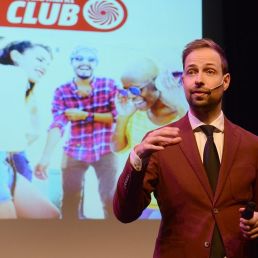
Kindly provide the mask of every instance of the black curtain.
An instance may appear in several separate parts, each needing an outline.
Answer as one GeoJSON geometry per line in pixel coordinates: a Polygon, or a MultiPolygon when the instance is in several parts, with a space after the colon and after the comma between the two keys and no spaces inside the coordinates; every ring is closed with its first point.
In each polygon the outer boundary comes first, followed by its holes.
{"type": "Polygon", "coordinates": [[[229,119],[246,129],[258,135],[258,85],[258,10],[258,3],[255,1],[215,0],[217,1],[207,0],[203,0],[203,36],[211,38],[220,44],[225,50],[229,63],[229,67],[231,75],[231,85],[224,97],[224,112],[229,119]]]}

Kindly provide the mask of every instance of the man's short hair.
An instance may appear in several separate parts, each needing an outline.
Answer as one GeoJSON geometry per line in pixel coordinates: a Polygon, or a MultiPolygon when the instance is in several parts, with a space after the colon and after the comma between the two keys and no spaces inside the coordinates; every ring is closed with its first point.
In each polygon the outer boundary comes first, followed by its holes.
{"type": "Polygon", "coordinates": [[[70,57],[71,62],[73,58],[77,56],[79,52],[83,51],[92,53],[95,57],[97,62],[98,62],[98,59],[97,50],[94,48],[83,46],[79,46],[75,47],[72,51],[70,57]]]}

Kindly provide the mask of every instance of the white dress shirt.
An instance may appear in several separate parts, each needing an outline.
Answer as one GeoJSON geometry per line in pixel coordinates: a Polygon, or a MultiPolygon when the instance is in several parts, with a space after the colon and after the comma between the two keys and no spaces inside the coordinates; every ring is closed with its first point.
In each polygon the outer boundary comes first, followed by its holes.
{"type": "MultiPolygon", "coordinates": [[[[202,159],[203,162],[203,154],[204,148],[207,138],[203,131],[199,128],[202,124],[203,126],[205,124],[202,122],[189,111],[188,110],[188,115],[189,121],[194,133],[197,144],[201,159],[202,159]]],[[[219,115],[210,125],[212,125],[216,128],[214,131],[213,135],[215,144],[217,148],[218,154],[221,162],[223,148],[224,138],[224,115],[222,111],[219,115]]],[[[136,171],[140,171],[142,167],[142,162],[139,156],[135,153],[134,149],[133,149],[130,154],[130,162],[136,171]]]]}

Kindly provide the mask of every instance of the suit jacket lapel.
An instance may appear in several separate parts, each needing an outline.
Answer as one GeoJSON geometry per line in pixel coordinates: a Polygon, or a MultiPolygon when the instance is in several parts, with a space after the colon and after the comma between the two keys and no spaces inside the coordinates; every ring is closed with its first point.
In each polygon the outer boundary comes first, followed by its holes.
{"type": "Polygon", "coordinates": [[[226,181],[236,153],[238,146],[240,142],[240,138],[239,134],[237,134],[233,124],[230,121],[225,118],[224,135],[224,142],[222,158],[218,181],[214,202],[218,199],[222,191],[226,181]]]}
{"type": "Polygon", "coordinates": [[[184,117],[173,126],[178,126],[180,129],[180,134],[182,138],[182,142],[179,144],[186,158],[190,164],[206,192],[211,201],[213,200],[213,193],[209,183],[208,176],[207,178],[206,172],[203,166],[199,152],[195,138],[187,115],[184,117]]]}

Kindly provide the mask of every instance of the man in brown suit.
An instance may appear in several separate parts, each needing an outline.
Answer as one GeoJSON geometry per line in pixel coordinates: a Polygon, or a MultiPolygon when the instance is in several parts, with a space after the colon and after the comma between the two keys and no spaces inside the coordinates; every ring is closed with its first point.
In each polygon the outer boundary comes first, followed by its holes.
{"type": "Polygon", "coordinates": [[[119,179],[114,199],[114,213],[120,221],[127,223],[137,219],[150,202],[152,191],[156,198],[162,215],[162,219],[153,257],[158,258],[207,258],[211,257],[220,258],[242,258],[257,257],[253,248],[258,238],[258,212],[256,211],[251,219],[243,219],[241,215],[246,204],[251,201],[258,203],[258,137],[229,121],[222,112],[222,98],[230,83],[227,60],[223,51],[216,43],[209,39],[200,39],[189,43],[183,53],[183,81],[185,94],[189,105],[189,111],[183,118],[178,121],[148,133],[140,144],[136,145],[130,155],[119,179]],[[212,128],[211,137],[216,150],[219,166],[218,174],[208,174],[209,169],[204,166],[207,137],[204,128],[207,127],[212,128]]]}

